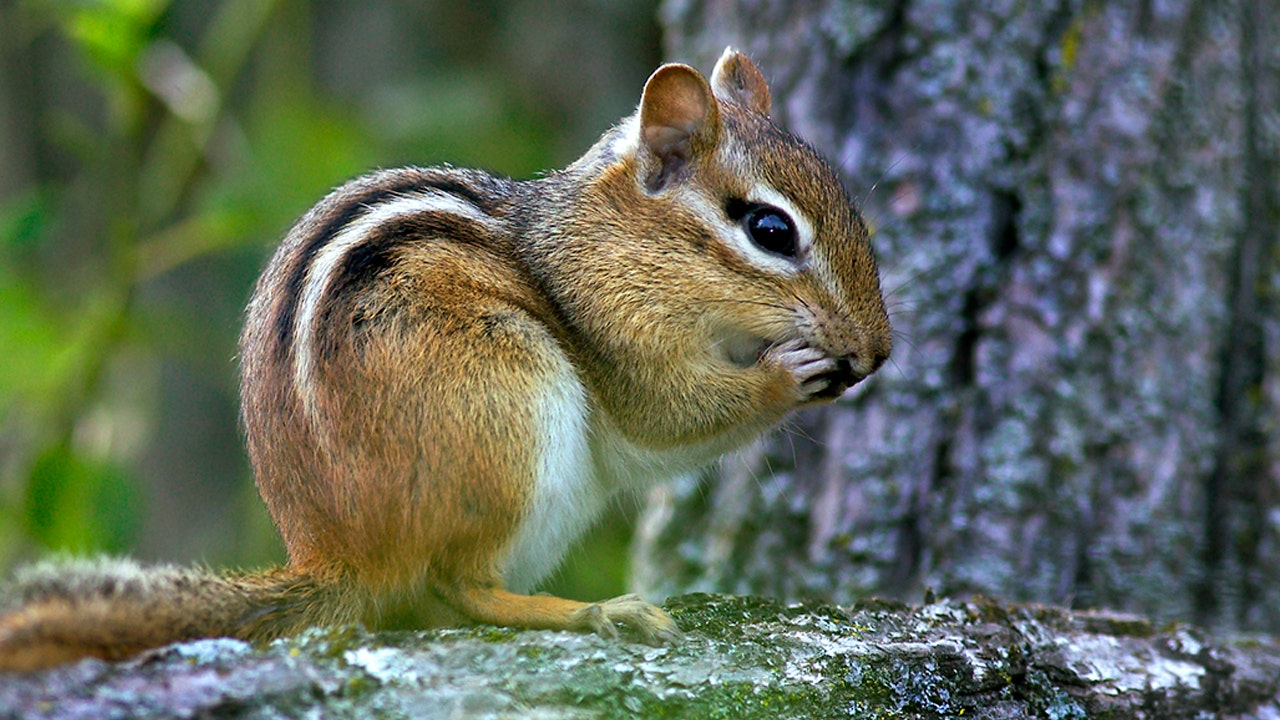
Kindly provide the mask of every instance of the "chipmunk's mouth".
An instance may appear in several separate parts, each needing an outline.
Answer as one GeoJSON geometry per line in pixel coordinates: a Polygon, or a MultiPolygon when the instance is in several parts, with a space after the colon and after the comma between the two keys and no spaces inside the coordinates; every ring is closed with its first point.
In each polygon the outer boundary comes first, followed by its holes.
{"type": "Polygon", "coordinates": [[[815,398],[824,399],[835,399],[840,397],[850,388],[862,381],[867,376],[855,370],[850,359],[846,357],[836,359],[837,368],[817,376],[820,379],[826,380],[828,384],[825,388],[814,395],[815,398]]]}

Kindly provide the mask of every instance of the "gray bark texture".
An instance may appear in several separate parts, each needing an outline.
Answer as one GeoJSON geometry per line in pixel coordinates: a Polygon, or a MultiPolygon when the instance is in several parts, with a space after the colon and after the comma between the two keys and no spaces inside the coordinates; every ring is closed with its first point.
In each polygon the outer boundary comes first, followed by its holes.
{"type": "Polygon", "coordinates": [[[1036,718],[1280,719],[1280,647],[1267,642],[1217,643],[1185,625],[1158,630],[1141,618],[971,600],[931,602],[919,607],[872,601],[849,609],[818,603],[791,605],[748,597],[692,595],[673,599],[666,607],[688,635],[678,647],[655,648],[581,635],[485,628],[371,635],[352,627],[317,630],[258,649],[234,640],[205,640],[164,648],[128,662],[109,664],[93,660],[29,675],[0,675],[0,717],[100,720],[114,718],[445,718],[498,719],[687,718],[692,719],[967,718],[993,720],[1036,718]]]}
{"type": "Polygon", "coordinates": [[[658,491],[643,515],[635,555],[635,579],[643,592],[723,591],[848,602],[872,592],[916,600],[926,588],[1080,607],[1106,607],[1228,631],[1280,632],[1280,180],[1280,8],[1276,1],[1145,0],[1140,2],[832,1],[800,4],[761,0],[668,0],[663,9],[668,56],[707,68],[728,43],[749,52],[771,80],[779,122],[813,142],[838,165],[873,229],[896,338],[893,360],[851,398],[798,419],[774,440],[725,464],[712,483],[685,482],[658,491]]]}

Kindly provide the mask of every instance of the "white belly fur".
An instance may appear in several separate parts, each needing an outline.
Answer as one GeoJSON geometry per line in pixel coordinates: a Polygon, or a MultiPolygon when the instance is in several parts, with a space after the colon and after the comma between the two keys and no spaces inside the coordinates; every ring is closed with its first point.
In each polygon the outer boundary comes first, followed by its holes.
{"type": "Polygon", "coordinates": [[[559,380],[547,388],[540,408],[538,465],[533,498],[530,508],[508,552],[503,571],[506,587],[515,592],[528,592],[556,568],[571,543],[590,527],[607,505],[609,494],[593,477],[587,440],[588,408],[585,390],[570,371],[561,375],[559,380]]]}
{"type": "Polygon", "coordinates": [[[593,415],[587,392],[565,362],[566,368],[545,390],[540,409],[539,456],[532,504],[508,551],[501,568],[506,588],[514,592],[529,592],[557,568],[571,544],[597,521],[614,497],[622,493],[641,493],[657,483],[694,471],[712,461],[732,447],[723,440],[661,451],[640,447],[626,440],[602,413],[593,415]]]}

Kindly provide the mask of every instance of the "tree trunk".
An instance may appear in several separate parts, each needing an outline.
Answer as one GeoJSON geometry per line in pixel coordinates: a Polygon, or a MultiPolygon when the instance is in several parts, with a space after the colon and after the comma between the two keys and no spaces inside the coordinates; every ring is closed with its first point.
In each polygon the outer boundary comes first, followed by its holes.
{"type": "Polygon", "coordinates": [[[796,419],[776,439],[725,464],[708,488],[690,481],[660,490],[642,518],[636,549],[636,582],[648,593],[715,590],[846,601],[871,593],[917,599],[925,588],[1083,607],[1105,606],[1230,630],[1280,631],[1280,406],[1280,246],[1280,4],[1276,0],[1012,3],[903,1],[899,2],[668,1],[663,10],[669,56],[708,67],[727,43],[749,51],[770,78],[778,121],[817,144],[844,172],[855,200],[873,227],[896,338],[893,360],[851,399],[796,419]]]}

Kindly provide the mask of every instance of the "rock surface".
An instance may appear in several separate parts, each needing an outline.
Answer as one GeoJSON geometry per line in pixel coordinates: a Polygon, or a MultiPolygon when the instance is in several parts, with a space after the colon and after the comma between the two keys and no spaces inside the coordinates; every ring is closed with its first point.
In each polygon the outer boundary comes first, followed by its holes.
{"type": "Polygon", "coordinates": [[[694,594],[671,599],[666,606],[688,635],[679,647],[656,648],[580,635],[487,628],[372,634],[351,627],[312,631],[259,649],[221,638],[163,648],[129,662],[108,664],[92,660],[32,675],[0,677],[0,716],[51,718],[304,717],[509,718],[983,718],[1280,718],[1280,646],[1268,641],[1215,642],[1187,626],[1156,627],[1143,618],[1001,604],[987,599],[945,600],[914,606],[871,600],[849,609],[819,603],[788,605],[758,598],[694,594]]]}

